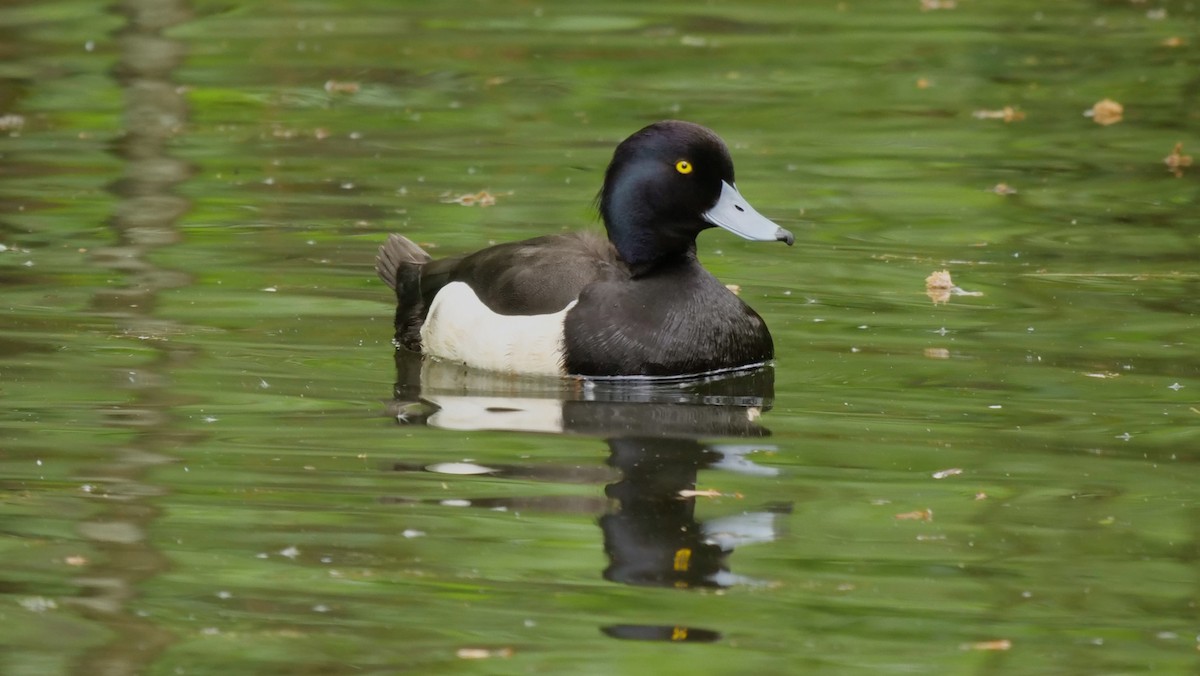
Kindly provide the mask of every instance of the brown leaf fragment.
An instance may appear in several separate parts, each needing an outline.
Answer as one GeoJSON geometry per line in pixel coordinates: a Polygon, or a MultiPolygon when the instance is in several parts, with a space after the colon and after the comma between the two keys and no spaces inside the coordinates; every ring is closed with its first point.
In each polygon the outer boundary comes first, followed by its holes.
{"type": "Polygon", "coordinates": [[[352,94],[356,93],[360,90],[360,86],[357,82],[329,80],[325,83],[324,88],[327,93],[333,93],[352,94]]]}
{"type": "Polygon", "coordinates": [[[926,509],[896,514],[894,517],[897,520],[903,520],[932,521],[933,513],[931,509],[926,508],[926,509]]]}
{"type": "Polygon", "coordinates": [[[482,648],[461,648],[456,651],[456,656],[461,659],[485,659],[498,657],[503,658],[507,658],[512,656],[514,652],[512,648],[506,647],[494,650],[482,648]]]}
{"type": "Polygon", "coordinates": [[[727,494],[723,493],[714,489],[695,490],[689,489],[682,489],[677,494],[682,498],[704,497],[711,498],[727,497],[742,498],[743,496],[738,492],[727,494]]]}
{"type": "Polygon", "coordinates": [[[450,197],[443,199],[443,203],[456,203],[465,206],[475,206],[486,207],[495,205],[496,201],[496,197],[486,190],[475,193],[462,194],[455,197],[450,197]]]}
{"type": "Polygon", "coordinates": [[[922,77],[917,79],[916,83],[916,87],[923,90],[929,88],[934,85],[929,79],[922,77]]]}
{"type": "Polygon", "coordinates": [[[935,271],[928,276],[925,281],[927,288],[944,289],[950,289],[954,287],[949,270],[935,271]]]}
{"type": "Polygon", "coordinates": [[[1172,151],[1163,161],[1169,170],[1178,178],[1182,177],[1184,168],[1192,166],[1193,162],[1193,158],[1189,155],[1183,155],[1183,142],[1177,142],[1172,151]]]}
{"type": "Polygon", "coordinates": [[[926,358],[937,359],[949,359],[951,355],[950,351],[945,348],[925,348],[923,353],[926,358]]]}
{"type": "Polygon", "coordinates": [[[978,110],[974,111],[973,116],[977,119],[999,119],[1007,123],[1024,120],[1026,116],[1024,112],[1017,109],[1012,106],[1007,106],[998,110],[978,110]]]}
{"type": "Polygon", "coordinates": [[[1012,646],[1012,642],[1006,638],[997,640],[985,641],[967,644],[963,644],[962,649],[967,650],[996,651],[1004,651],[1009,650],[1012,646]]]}
{"type": "Polygon", "coordinates": [[[940,270],[932,273],[925,279],[926,287],[926,294],[935,305],[940,304],[945,304],[949,302],[951,290],[954,286],[948,270],[940,270]]]}
{"type": "Polygon", "coordinates": [[[1094,122],[1103,126],[1107,126],[1120,122],[1123,118],[1123,105],[1111,99],[1106,98],[1093,105],[1092,108],[1084,112],[1084,115],[1092,118],[1094,122]]]}
{"type": "Polygon", "coordinates": [[[948,303],[950,295],[983,296],[983,292],[966,291],[955,285],[952,280],[948,269],[932,272],[926,279],[926,293],[935,305],[941,303],[948,303]]]}

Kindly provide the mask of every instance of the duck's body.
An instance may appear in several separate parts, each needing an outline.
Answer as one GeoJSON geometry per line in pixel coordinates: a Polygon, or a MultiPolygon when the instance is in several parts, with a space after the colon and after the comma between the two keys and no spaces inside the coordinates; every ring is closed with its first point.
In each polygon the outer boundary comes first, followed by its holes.
{"type": "Polygon", "coordinates": [[[587,233],[548,236],[490,247],[466,256],[435,260],[408,239],[392,234],[381,250],[376,269],[397,295],[396,338],[403,347],[488,370],[559,375],[612,376],[678,376],[761,364],[773,358],[773,341],[762,318],[699,264],[694,241],[698,232],[717,223],[749,239],[792,241],[791,234],[754,212],[733,187],[732,163],[723,143],[705,128],[682,122],[663,122],[644,129],[620,144],[609,167],[600,200],[609,240],[587,233]]]}

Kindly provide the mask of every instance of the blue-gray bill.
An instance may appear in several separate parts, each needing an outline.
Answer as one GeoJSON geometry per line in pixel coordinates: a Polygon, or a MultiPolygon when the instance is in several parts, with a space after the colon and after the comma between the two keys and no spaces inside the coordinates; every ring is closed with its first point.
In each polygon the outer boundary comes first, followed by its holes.
{"type": "Polygon", "coordinates": [[[723,180],[721,193],[715,205],[702,215],[705,220],[746,239],[757,241],[782,241],[791,246],[794,242],[794,236],[790,232],[758,213],[740,194],[734,186],[723,180]]]}

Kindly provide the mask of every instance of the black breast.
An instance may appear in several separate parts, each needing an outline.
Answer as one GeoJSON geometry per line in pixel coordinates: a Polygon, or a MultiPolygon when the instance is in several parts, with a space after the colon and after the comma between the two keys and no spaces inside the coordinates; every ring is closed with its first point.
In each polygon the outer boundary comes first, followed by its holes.
{"type": "Polygon", "coordinates": [[[659,268],[645,277],[600,281],[587,286],[576,305],[567,315],[565,325],[565,365],[568,373],[595,376],[640,375],[651,376],[686,375],[765,362],[773,357],[773,341],[762,318],[691,258],[676,265],[659,268]]]}

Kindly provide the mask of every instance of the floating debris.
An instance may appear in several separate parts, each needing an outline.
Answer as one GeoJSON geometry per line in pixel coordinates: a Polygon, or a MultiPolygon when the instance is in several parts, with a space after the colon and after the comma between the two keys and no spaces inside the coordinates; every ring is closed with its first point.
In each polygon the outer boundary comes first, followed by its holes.
{"type": "Polygon", "coordinates": [[[25,123],[25,119],[23,116],[15,114],[6,114],[4,115],[0,115],[0,131],[16,131],[21,129],[25,123]]]}
{"type": "Polygon", "coordinates": [[[510,658],[514,653],[513,649],[508,647],[493,650],[482,648],[461,648],[456,651],[456,656],[461,659],[477,659],[502,658],[510,658]]]}
{"type": "Polygon", "coordinates": [[[442,203],[455,203],[464,206],[476,206],[486,207],[496,205],[496,196],[486,190],[475,193],[462,194],[451,198],[447,192],[442,195],[442,203]]]}
{"type": "Polygon", "coordinates": [[[324,85],[324,90],[329,93],[335,93],[352,94],[357,93],[360,89],[359,83],[355,82],[345,82],[333,80],[329,80],[324,85]]]}
{"type": "Polygon", "coordinates": [[[18,602],[23,608],[31,612],[39,613],[43,613],[48,611],[58,609],[58,604],[52,599],[40,596],[22,598],[18,602]]]}
{"type": "Polygon", "coordinates": [[[1091,109],[1084,112],[1084,116],[1092,118],[1094,122],[1103,126],[1108,126],[1122,121],[1124,109],[1122,104],[1110,99],[1106,98],[1096,103],[1091,109]]]}
{"type": "Polygon", "coordinates": [[[932,87],[933,85],[932,81],[926,78],[922,77],[917,79],[916,83],[916,87],[923,90],[932,87]]]}
{"type": "Polygon", "coordinates": [[[960,468],[951,468],[932,473],[932,477],[935,479],[942,479],[963,474],[963,470],[960,468]]]}
{"type": "Polygon", "coordinates": [[[965,644],[962,645],[962,650],[1000,651],[1004,651],[1009,650],[1012,646],[1012,642],[1006,639],[987,641],[965,644]]]}
{"type": "Polygon", "coordinates": [[[920,7],[921,11],[950,10],[957,8],[957,0],[921,0],[920,7]]]}
{"type": "Polygon", "coordinates": [[[457,475],[476,475],[493,473],[500,470],[469,462],[449,462],[443,463],[432,464],[425,467],[426,471],[442,474],[457,475]]]}
{"type": "Polygon", "coordinates": [[[933,513],[931,509],[927,508],[922,510],[917,510],[909,512],[895,514],[894,517],[897,520],[903,520],[932,521],[933,513]]]}
{"type": "Polygon", "coordinates": [[[1177,36],[1173,36],[1163,39],[1160,44],[1167,47],[1174,48],[1182,47],[1185,43],[1185,40],[1177,36]]]}
{"type": "Polygon", "coordinates": [[[966,291],[954,285],[948,270],[941,270],[931,273],[926,279],[926,293],[935,304],[948,303],[950,295],[983,296],[982,292],[966,291]]]}
{"type": "Polygon", "coordinates": [[[928,276],[925,281],[927,289],[949,289],[954,287],[949,270],[935,271],[928,276]]]}
{"type": "Polygon", "coordinates": [[[677,492],[681,498],[706,497],[710,498],[729,497],[740,499],[744,497],[741,493],[732,493],[728,494],[722,493],[714,489],[698,490],[684,489],[677,492]]]}
{"type": "Polygon", "coordinates": [[[950,351],[945,348],[925,348],[923,353],[926,358],[937,359],[949,359],[951,355],[950,351]]]}
{"type": "Polygon", "coordinates": [[[1011,106],[1007,106],[998,110],[978,110],[974,111],[973,116],[977,119],[999,119],[1007,123],[1024,120],[1026,116],[1024,112],[1017,109],[1011,106]]]}
{"type": "Polygon", "coordinates": [[[1002,196],[1008,196],[1017,194],[1018,192],[1016,188],[1012,187],[1005,183],[1001,182],[989,189],[989,191],[1002,196]]]}
{"type": "Polygon", "coordinates": [[[1184,168],[1189,167],[1193,165],[1193,158],[1189,155],[1183,155],[1183,142],[1177,142],[1174,147],[1171,153],[1162,160],[1172,174],[1178,178],[1182,177],[1184,168]]]}

